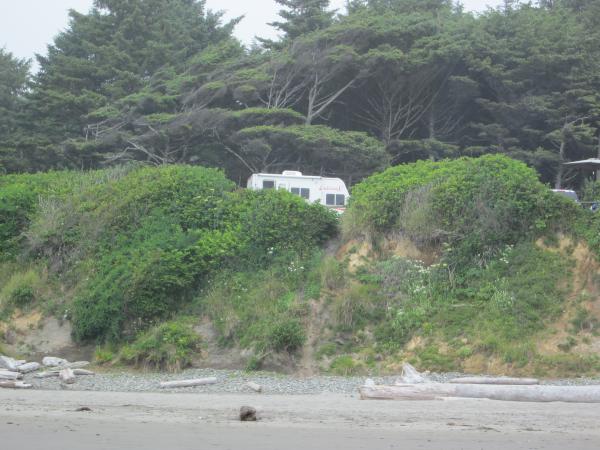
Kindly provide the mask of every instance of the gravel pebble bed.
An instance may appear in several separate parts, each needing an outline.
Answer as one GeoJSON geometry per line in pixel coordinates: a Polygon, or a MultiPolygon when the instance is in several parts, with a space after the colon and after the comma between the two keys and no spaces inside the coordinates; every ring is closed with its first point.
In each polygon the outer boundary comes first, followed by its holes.
{"type": "MultiPolygon", "coordinates": [[[[93,376],[78,376],[75,385],[62,386],[58,378],[35,379],[33,374],[26,375],[24,381],[32,384],[35,389],[56,390],[63,389],[89,391],[143,392],[218,393],[254,393],[245,383],[252,381],[261,385],[265,394],[301,395],[326,393],[353,394],[363,385],[367,377],[315,376],[305,378],[271,373],[205,369],[190,369],[178,374],[119,372],[98,373],[93,376]],[[159,387],[160,382],[178,380],[202,378],[217,377],[217,384],[186,388],[164,389],[159,387]]],[[[576,378],[578,379],[544,380],[541,384],[568,385],[585,385],[600,384],[600,378],[576,378]]],[[[433,382],[444,382],[463,375],[458,373],[428,374],[427,379],[433,382]]],[[[394,384],[399,376],[371,377],[377,384],[394,384]]]]}

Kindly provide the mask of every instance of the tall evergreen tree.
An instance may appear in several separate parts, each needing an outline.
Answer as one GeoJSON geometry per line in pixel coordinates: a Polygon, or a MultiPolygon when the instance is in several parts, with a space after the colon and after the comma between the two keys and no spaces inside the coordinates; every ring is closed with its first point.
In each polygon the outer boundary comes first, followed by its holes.
{"type": "Polygon", "coordinates": [[[57,36],[53,44],[49,46],[47,56],[37,56],[41,68],[34,80],[30,101],[31,122],[37,124],[37,132],[54,144],[67,138],[80,136],[84,134],[88,114],[127,96],[141,91],[158,71],[170,67],[177,71],[182,72],[188,59],[208,46],[229,38],[235,21],[224,26],[220,26],[221,14],[205,11],[205,0],[95,0],[93,8],[88,15],[70,11],[70,24],[67,30],[57,36]]]}
{"type": "Polygon", "coordinates": [[[15,162],[18,158],[15,147],[20,130],[19,126],[24,106],[24,96],[28,82],[30,65],[29,61],[17,58],[12,53],[0,48],[0,171],[5,170],[16,170],[15,162]]]}
{"type": "Polygon", "coordinates": [[[284,20],[268,23],[283,33],[282,40],[284,42],[277,43],[271,40],[259,39],[265,47],[270,48],[280,47],[285,43],[315,31],[324,29],[332,24],[335,12],[329,10],[330,0],[275,0],[276,3],[283,7],[278,14],[284,20]]]}

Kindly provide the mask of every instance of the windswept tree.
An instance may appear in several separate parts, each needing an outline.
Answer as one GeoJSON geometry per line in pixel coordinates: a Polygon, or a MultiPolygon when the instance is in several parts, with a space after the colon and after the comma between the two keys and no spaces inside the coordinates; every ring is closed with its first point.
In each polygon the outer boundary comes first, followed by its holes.
{"type": "Polygon", "coordinates": [[[49,47],[47,56],[38,55],[40,70],[34,79],[30,100],[30,119],[33,124],[37,124],[36,131],[56,144],[68,138],[82,136],[90,113],[127,96],[141,91],[158,71],[170,68],[183,73],[186,62],[193,56],[209,46],[230,38],[234,21],[224,26],[220,25],[221,15],[206,10],[204,0],[95,0],[93,9],[86,15],[70,10],[70,23],[67,30],[58,35],[49,47]]]}

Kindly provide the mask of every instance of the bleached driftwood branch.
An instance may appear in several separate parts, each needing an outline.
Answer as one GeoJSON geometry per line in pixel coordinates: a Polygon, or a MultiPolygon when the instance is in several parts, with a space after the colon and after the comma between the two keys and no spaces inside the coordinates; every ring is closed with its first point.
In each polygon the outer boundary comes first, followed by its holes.
{"type": "Polygon", "coordinates": [[[23,374],[19,372],[4,370],[0,370],[0,381],[7,380],[7,381],[11,381],[18,380],[23,378],[23,374]]]}
{"type": "Polygon", "coordinates": [[[159,383],[161,388],[172,388],[191,387],[195,386],[217,384],[217,378],[213,377],[198,379],[187,380],[183,380],[163,382],[159,383]]]}

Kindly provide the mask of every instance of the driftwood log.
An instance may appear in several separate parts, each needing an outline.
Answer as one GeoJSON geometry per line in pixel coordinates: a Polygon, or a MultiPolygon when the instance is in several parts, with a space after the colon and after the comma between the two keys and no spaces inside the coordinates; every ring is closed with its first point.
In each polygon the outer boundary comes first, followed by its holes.
{"type": "Polygon", "coordinates": [[[258,393],[262,392],[262,386],[254,382],[250,382],[252,381],[248,382],[245,385],[254,391],[258,393]]]}
{"type": "Polygon", "coordinates": [[[59,377],[62,383],[67,384],[72,384],[76,382],[76,378],[74,373],[72,369],[68,368],[64,368],[66,369],[62,369],[59,373],[59,377]]]}
{"type": "Polygon", "coordinates": [[[67,362],[65,366],[63,367],[67,367],[73,369],[80,369],[84,367],[86,367],[90,365],[90,362],[86,361],[79,361],[75,362],[67,362]]]}
{"type": "Polygon", "coordinates": [[[40,363],[34,362],[30,362],[18,366],[17,369],[20,372],[25,374],[26,373],[34,372],[40,369],[41,367],[40,363]]]}
{"type": "Polygon", "coordinates": [[[61,371],[57,370],[55,371],[47,371],[41,372],[34,374],[34,378],[45,378],[58,377],[60,372],[61,371]]]}
{"type": "Polygon", "coordinates": [[[29,389],[33,387],[31,384],[28,384],[21,381],[3,381],[1,382],[0,383],[0,388],[19,389],[29,389]]]}
{"type": "Polygon", "coordinates": [[[47,356],[42,359],[42,364],[47,367],[55,367],[66,366],[68,363],[68,361],[62,358],[52,357],[47,356]]]}
{"type": "Polygon", "coordinates": [[[0,355],[0,369],[5,369],[11,371],[16,371],[18,366],[21,365],[18,363],[24,363],[11,358],[6,356],[0,355]]]}
{"type": "Polygon", "coordinates": [[[23,378],[23,374],[19,372],[17,372],[5,370],[0,369],[0,381],[5,381],[3,380],[11,381],[18,380],[23,378]]]}
{"type": "Polygon", "coordinates": [[[475,376],[471,377],[464,377],[456,378],[449,380],[449,383],[456,384],[478,384],[501,385],[539,385],[539,380],[534,378],[524,378],[502,377],[478,377],[475,376]]]}
{"type": "Polygon", "coordinates": [[[172,388],[191,387],[203,385],[209,385],[217,383],[217,378],[213,377],[197,379],[175,381],[161,382],[160,385],[161,388],[172,388]]]}
{"type": "Polygon", "coordinates": [[[95,372],[89,370],[81,369],[73,369],[73,371],[74,375],[79,376],[91,376],[95,375],[95,372]]]}
{"type": "Polygon", "coordinates": [[[424,383],[422,384],[387,386],[363,386],[360,390],[361,399],[404,400],[433,400],[447,397],[470,398],[479,398],[506,401],[537,402],[600,403],[600,386],[562,386],[536,385],[524,386],[467,384],[433,383],[424,383]]]}

